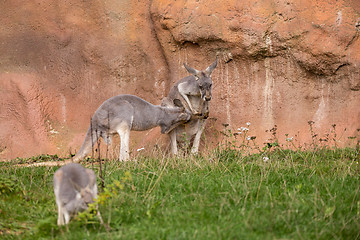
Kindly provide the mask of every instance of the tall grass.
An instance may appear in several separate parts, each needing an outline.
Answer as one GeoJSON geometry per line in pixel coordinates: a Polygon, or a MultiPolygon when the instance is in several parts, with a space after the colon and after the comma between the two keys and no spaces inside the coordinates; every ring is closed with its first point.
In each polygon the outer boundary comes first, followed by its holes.
{"type": "MultiPolygon", "coordinates": [[[[52,186],[52,176],[57,167],[34,167],[26,168],[16,167],[9,163],[2,163],[0,171],[1,192],[0,201],[0,238],[7,239],[179,239],[358,239],[360,235],[360,181],[359,152],[357,148],[335,149],[319,149],[315,151],[296,151],[280,149],[266,153],[268,159],[264,161],[263,154],[244,155],[240,152],[232,149],[220,148],[207,156],[190,156],[186,158],[162,158],[140,157],[135,161],[122,163],[115,161],[106,161],[105,180],[105,188],[100,195],[111,189],[112,193],[105,196],[100,208],[104,220],[108,227],[101,226],[97,219],[75,219],[66,227],[59,228],[56,224],[57,212],[52,186]],[[120,183],[117,188],[108,188],[115,182],[120,183]]],[[[86,164],[98,172],[98,165],[86,164]]]]}
{"type": "Polygon", "coordinates": [[[42,156],[25,159],[16,159],[12,162],[0,163],[0,239],[211,239],[360,239],[360,162],[359,147],[347,148],[329,147],[329,141],[336,141],[336,134],[329,135],[322,140],[312,131],[312,123],[309,122],[313,142],[309,148],[295,145],[292,138],[288,138],[286,146],[279,143],[275,127],[269,131],[272,139],[263,146],[258,146],[254,136],[250,136],[248,128],[241,128],[235,133],[225,127],[222,133],[225,137],[218,147],[204,155],[176,157],[168,157],[161,152],[154,152],[151,157],[138,155],[135,161],[123,162],[108,160],[103,161],[101,166],[98,158],[82,163],[97,172],[100,189],[98,200],[100,210],[105,223],[101,225],[95,215],[90,212],[81,213],[65,227],[56,226],[57,209],[53,192],[52,181],[53,174],[58,167],[21,167],[22,163],[50,160],[55,161],[62,160],[55,156],[42,156]]]}

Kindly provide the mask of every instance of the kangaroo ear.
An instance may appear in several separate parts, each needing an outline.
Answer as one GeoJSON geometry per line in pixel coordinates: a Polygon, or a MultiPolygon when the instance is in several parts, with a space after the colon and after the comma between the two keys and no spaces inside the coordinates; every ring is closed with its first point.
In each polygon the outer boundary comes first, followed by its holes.
{"type": "Polygon", "coordinates": [[[175,106],[182,108],[184,108],[184,107],[181,101],[179,100],[181,99],[174,99],[173,102],[175,106]]]}
{"type": "Polygon", "coordinates": [[[198,79],[199,79],[201,75],[201,71],[195,70],[197,69],[192,68],[189,66],[187,66],[184,62],[184,66],[189,73],[193,75],[198,79]]]}
{"type": "Polygon", "coordinates": [[[62,169],[58,170],[57,170],[54,175],[54,181],[57,181],[59,183],[61,182],[63,178],[63,174],[64,174],[62,170],[62,169]]]}
{"type": "Polygon", "coordinates": [[[91,187],[95,185],[96,183],[96,176],[94,172],[92,171],[94,170],[88,169],[86,168],[85,170],[89,178],[88,188],[89,187],[91,187]]]}
{"type": "Polygon", "coordinates": [[[218,61],[218,59],[217,56],[215,62],[210,65],[204,72],[206,73],[206,75],[210,76],[215,68],[216,68],[218,61]]]}

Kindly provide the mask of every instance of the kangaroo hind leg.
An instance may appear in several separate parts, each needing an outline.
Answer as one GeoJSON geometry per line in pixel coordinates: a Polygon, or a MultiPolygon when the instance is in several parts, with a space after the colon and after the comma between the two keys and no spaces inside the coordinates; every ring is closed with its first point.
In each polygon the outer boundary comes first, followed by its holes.
{"type": "Polygon", "coordinates": [[[169,134],[170,141],[171,147],[171,152],[173,155],[177,155],[178,154],[177,145],[177,133],[176,128],[172,130],[169,134]]]}
{"type": "Polygon", "coordinates": [[[194,139],[192,149],[191,148],[191,153],[195,154],[199,152],[198,151],[200,143],[201,136],[204,130],[206,123],[206,119],[202,119],[201,121],[200,119],[197,125],[197,129],[198,128],[194,139]]]}
{"type": "Polygon", "coordinates": [[[120,144],[120,153],[119,160],[121,161],[125,161],[129,160],[129,138],[131,127],[125,122],[122,122],[117,130],[118,135],[119,133],[121,143],[120,144]]]}

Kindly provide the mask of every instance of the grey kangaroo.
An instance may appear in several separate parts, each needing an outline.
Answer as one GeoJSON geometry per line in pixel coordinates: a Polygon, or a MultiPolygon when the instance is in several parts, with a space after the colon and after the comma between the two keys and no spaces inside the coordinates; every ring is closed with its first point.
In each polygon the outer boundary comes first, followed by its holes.
{"type": "Polygon", "coordinates": [[[99,137],[101,136],[107,145],[112,143],[112,136],[117,133],[120,137],[121,141],[119,161],[129,160],[129,136],[131,130],[140,131],[148,130],[157,126],[161,126],[161,133],[166,134],[170,132],[174,128],[190,119],[191,114],[188,110],[174,106],[169,108],[156,105],[154,105],[134,95],[118,95],[106,100],[96,111],[92,119],[84,141],[80,149],[73,159],[74,162],[78,162],[82,159],[89,153],[99,137]]]}
{"type": "Polygon", "coordinates": [[[207,119],[209,115],[209,102],[212,97],[211,91],[212,89],[212,83],[211,75],[217,64],[217,58],[214,63],[213,63],[203,71],[199,71],[184,64],[187,71],[193,75],[184,78],[175,83],[171,89],[167,97],[162,100],[162,106],[171,107],[178,106],[182,106],[191,111],[192,115],[190,121],[182,123],[171,131],[169,133],[171,145],[171,150],[172,154],[178,154],[177,145],[181,136],[185,136],[190,141],[194,136],[193,144],[191,150],[192,153],[198,153],[201,135],[205,127],[207,119]]]}
{"type": "MultiPolygon", "coordinates": [[[[70,163],[60,168],[55,172],[53,180],[54,186],[54,191],[58,208],[58,218],[57,223],[60,227],[60,225],[68,224],[71,217],[78,213],[87,209],[89,203],[92,203],[97,196],[97,190],[96,177],[95,173],[91,170],[83,167],[80,164],[70,163]]],[[[102,219],[98,210],[98,216],[101,223],[103,223],[102,219]]]]}

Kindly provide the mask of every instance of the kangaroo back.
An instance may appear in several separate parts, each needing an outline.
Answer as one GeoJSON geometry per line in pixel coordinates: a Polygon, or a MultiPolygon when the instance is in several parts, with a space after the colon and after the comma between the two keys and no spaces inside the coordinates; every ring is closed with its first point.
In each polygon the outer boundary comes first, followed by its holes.
{"type": "Polygon", "coordinates": [[[55,172],[54,177],[54,191],[58,208],[58,225],[68,224],[70,217],[80,211],[86,210],[89,203],[93,202],[93,199],[96,198],[97,194],[96,175],[92,170],[84,168],[80,164],[70,163],[60,168],[55,172]]]}
{"type": "Polygon", "coordinates": [[[91,124],[88,130],[84,141],[80,149],[73,159],[74,162],[78,162],[82,159],[89,153],[100,136],[104,139],[107,144],[111,144],[111,137],[116,134],[119,134],[121,140],[119,160],[129,160],[129,136],[131,130],[138,131],[144,131],[155,127],[160,126],[162,133],[167,133],[175,127],[189,120],[191,114],[183,108],[173,107],[171,109],[152,104],[136,96],[127,94],[121,94],[108,99],[96,110],[91,120],[91,124]]]}

